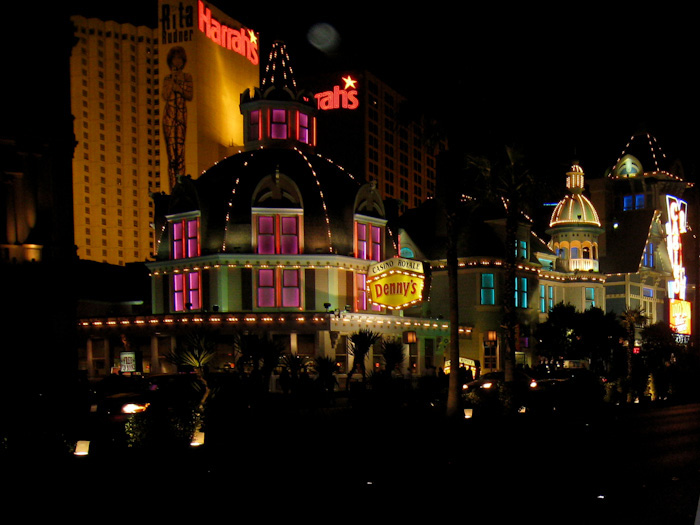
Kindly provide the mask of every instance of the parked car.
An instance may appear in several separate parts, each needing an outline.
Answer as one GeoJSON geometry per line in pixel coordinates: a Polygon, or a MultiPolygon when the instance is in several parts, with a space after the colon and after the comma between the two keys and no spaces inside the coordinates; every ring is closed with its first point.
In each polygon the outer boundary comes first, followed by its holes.
{"type": "Polygon", "coordinates": [[[584,368],[556,368],[547,370],[538,375],[538,382],[551,400],[553,407],[557,410],[566,410],[592,408],[604,400],[604,386],[601,378],[591,371],[584,368]]]}
{"type": "Polygon", "coordinates": [[[541,387],[536,379],[521,370],[515,370],[513,382],[507,383],[503,372],[492,372],[483,375],[479,378],[464,385],[462,395],[465,406],[470,407],[481,413],[488,413],[509,411],[528,412],[539,408],[541,387]]]}

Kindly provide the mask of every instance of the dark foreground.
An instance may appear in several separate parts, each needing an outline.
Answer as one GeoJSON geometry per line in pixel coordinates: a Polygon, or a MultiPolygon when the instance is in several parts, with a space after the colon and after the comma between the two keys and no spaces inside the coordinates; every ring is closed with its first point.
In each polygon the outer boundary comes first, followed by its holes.
{"type": "Polygon", "coordinates": [[[390,412],[374,410],[326,409],[301,412],[288,411],[244,416],[217,426],[202,447],[189,449],[93,450],[88,457],[54,457],[45,451],[4,457],[3,476],[10,483],[1,496],[6,510],[18,505],[27,517],[40,515],[86,517],[117,515],[124,519],[175,516],[255,515],[256,520],[300,516],[315,522],[387,519],[433,520],[455,519],[459,522],[517,523],[522,522],[574,524],[579,523],[694,524],[700,493],[700,404],[609,407],[593,413],[539,416],[522,415],[448,423],[439,412],[426,408],[390,412]]]}

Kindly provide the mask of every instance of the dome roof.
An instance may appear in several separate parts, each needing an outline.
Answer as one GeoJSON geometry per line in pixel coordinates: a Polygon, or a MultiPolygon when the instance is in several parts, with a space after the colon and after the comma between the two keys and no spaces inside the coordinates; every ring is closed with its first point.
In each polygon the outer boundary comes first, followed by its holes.
{"type": "Polygon", "coordinates": [[[179,181],[170,196],[163,195],[158,199],[156,213],[162,221],[166,216],[200,210],[202,225],[202,253],[247,253],[251,251],[251,212],[255,209],[303,210],[304,222],[305,253],[317,253],[349,255],[353,250],[353,218],[355,213],[384,220],[385,211],[382,199],[374,185],[357,179],[351,174],[329,160],[317,155],[309,155],[296,149],[265,148],[233,155],[219,162],[196,179],[187,178],[179,181]]]}
{"type": "Polygon", "coordinates": [[[601,225],[596,209],[587,197],[582,194],[584,186],[584,174],[582,168],[575,162],[571,170],[567,175],[567,188],[570,193],[563,198],[557,205],[554,210],[550,222],[550,227],[566,225],[580,225],[600,227],[601,225]]]}

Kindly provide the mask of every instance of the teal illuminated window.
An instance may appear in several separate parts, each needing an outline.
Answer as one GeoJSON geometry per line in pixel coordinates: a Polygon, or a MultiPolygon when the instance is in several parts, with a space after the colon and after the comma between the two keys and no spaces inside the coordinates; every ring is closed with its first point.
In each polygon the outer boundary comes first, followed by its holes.
{"type": "Polygon", "coordinates": [[[547,312],[547,305],[546,286],[544,285],[540,285],[540,312],[545,313],[547,312]]]}
{"type": "Polygon", "coordinates": [[[517,239],[515,248],[516,252],[516,257],[527,259],[527,242],[523,240],[518,241],[517,239]]]}
{"type": "Polygon", "coordinates": [[[595,292],[594,288],[585,288],[585,297],[586,309],[593,307],[595,307],[595,292]]]}
{"type": "Polygon", "coordinates": [[[495,305],[495,291],[494,274],[490,273],[482,273],[481,276],[481,305],[495,305]]]}
{"type": "Polygon", "coordinates": [[[523,277],[516,277],[515,282],[515,306],[519,308],[528,308],[527,282],[527,278],[523,277]]]}

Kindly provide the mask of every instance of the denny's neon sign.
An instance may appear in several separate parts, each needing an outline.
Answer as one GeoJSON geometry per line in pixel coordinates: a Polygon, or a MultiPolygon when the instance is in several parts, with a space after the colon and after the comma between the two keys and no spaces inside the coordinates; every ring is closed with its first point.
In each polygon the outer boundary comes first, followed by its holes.
{"type": "Polygon", "coordinates": [[[198,0],[198,24],[199,30],[215,43],[225,48],[233,51],[245,57],[254,65],[259,65],[259,59],[257,37],[254,31],[243,28],[237,29],[227,26],[214,18],[210,8],[206,7],[203,2],[198,0]]]}
{"type": "Polygon", "coordinates": [[[331,90],[315,94],[317,102],[317,106],[319,110],[327,110],[344,109],[353,110],[359,108],[358,92],[356,86],[357,81],[349,75],[342,79],[344,83],[344,87],[337,85],[331,90]]]}
{"type": "Polygon", "coordinates": [[[673,280],[668,283],[669,298],[684,300],[686,288],[687,279],[683,262],[681,234],[686,233],[687,229],[687,202],[670,195],[666,196],[667,205],[666,242],[673,272],[673,280]]]}
{"type": "Polygon", "coordinates": [[[369,267],[367,278],[367,286],[371,302],[384,306],[390,309],[403,309],[422,301],[424,274],[422,262],[397,257],[373,265],[369,267]]]}

